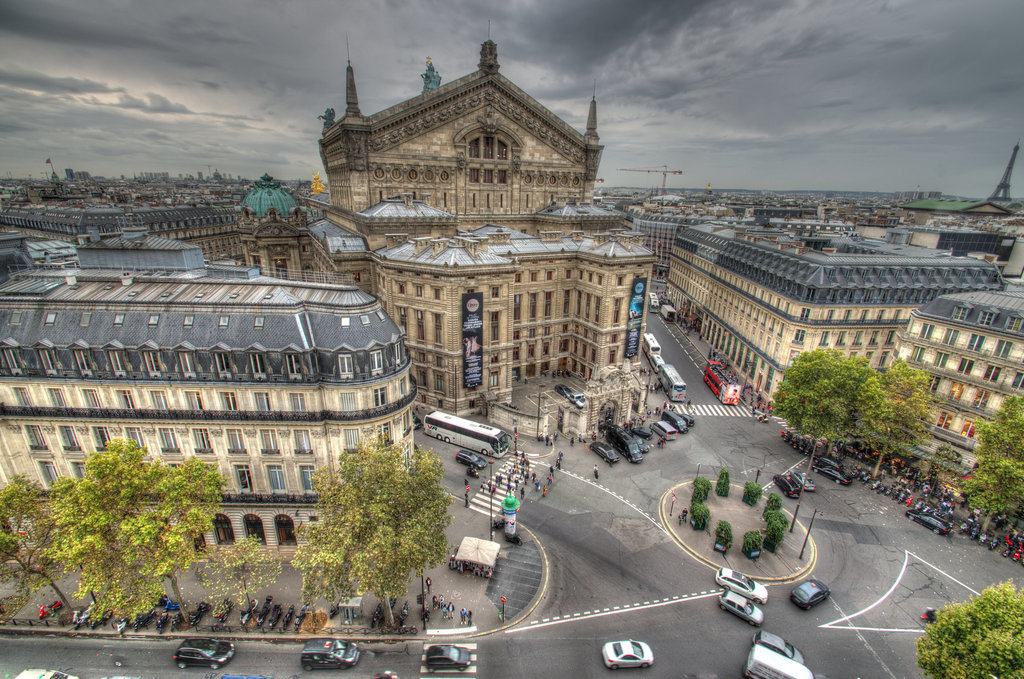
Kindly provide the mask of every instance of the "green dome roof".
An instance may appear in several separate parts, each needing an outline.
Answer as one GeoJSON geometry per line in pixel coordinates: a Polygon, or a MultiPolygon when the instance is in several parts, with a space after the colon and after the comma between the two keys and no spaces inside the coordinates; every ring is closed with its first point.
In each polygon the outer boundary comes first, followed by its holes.
{"type": "Polygon", "coordinates": [[[254,187],[243,199],[242,205],[248,207],[261,217],[266,216],[267,210],[273,206],[282,216],[287,216],[297,204],[293,196],[281,187],[280,183],[265,173],[260,179],[255,182],[254,187]]]}

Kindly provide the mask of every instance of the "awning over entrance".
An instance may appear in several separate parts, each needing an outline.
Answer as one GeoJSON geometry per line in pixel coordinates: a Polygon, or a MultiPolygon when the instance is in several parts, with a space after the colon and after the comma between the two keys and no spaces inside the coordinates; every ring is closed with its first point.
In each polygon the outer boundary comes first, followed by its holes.
{"type": "Polygon", "coordinates": [[[467,536],[463,540],[458,550],[456,558],[460,561],[470,562],[483,566],[492,568],[495,566],[497,557],[500,550],[500,545],[495,542],[467,536]]]}

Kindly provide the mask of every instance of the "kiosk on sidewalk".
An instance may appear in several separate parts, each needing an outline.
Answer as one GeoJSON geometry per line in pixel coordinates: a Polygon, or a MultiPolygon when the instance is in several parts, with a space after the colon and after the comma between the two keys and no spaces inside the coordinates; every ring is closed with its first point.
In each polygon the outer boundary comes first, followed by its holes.
{"type": "Polygon", "coordinates": [[[460,573],[469,571],[476,575],[487,577],[492,577],[500,547],[498,543],[473,537],[465,536],[456,554],[452,555],[449,562],[449,568],[458,569],[460,573]]]}

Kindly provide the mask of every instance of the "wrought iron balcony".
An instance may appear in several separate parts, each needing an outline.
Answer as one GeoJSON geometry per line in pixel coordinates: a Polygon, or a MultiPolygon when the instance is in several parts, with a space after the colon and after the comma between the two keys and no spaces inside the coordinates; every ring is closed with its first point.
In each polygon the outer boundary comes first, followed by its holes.
{"type": "Polygon", "coordinates": [[[314,494],[281,494],[227,493],[222,495],[222,501],[225,503],[242,504],[300,504],[307,505],[314,504],[318,501],[318,496],[314,494]]]}

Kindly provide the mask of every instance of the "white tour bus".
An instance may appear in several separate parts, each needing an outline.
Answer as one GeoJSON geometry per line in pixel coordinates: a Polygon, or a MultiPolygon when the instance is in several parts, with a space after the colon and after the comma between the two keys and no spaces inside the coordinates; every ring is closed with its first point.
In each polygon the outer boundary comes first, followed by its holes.
{"type": "Polygon", "coordinates": [[[435,411],[424,417],[424,432],[428,435],[448,443],[489,456],[499,458],[506,454],[512,445],[511,437],[501,429],[462,418],[440,411],[435,411]]]}
{"type": "Polygon", "coordinates": [[[652,333],[644,333],[643,338],[643,351],[648,360],[653,361],[654,356],[658,356],[661,352],[661,348],[655,337],[652,333]]]}
{"type": "Polygon", "coordinates": [[[665,363],[660,366],[659,370],[659,374],[663,388],[668,399],[674,401],[684,401],[686,397],[686,384],[678,372],[673,365],[665,363]]]}

